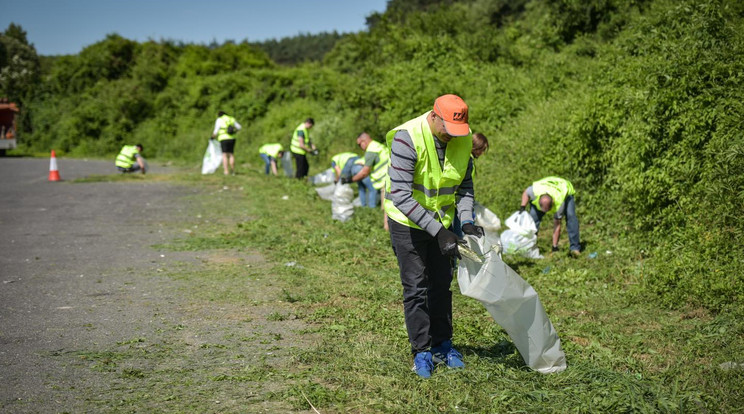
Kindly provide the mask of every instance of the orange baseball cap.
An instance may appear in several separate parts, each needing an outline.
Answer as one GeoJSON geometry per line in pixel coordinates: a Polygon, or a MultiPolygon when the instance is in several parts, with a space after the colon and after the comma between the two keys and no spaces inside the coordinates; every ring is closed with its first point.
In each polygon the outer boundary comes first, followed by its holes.
{"type": "Polygon", "coordinates": [[[468,107],[464,100],[458,96],[453,94],[449,94],[438,97],[434,102],[433,111],[444,120],[445,129],[450,136],[466,136],[470,134],[470,129],[468,123],[468,107]]]}

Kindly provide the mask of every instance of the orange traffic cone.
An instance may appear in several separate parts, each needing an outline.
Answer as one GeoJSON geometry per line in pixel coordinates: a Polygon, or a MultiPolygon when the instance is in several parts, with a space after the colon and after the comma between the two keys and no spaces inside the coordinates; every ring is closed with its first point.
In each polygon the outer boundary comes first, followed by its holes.
{"type": "Polygon", "coordinates": [[[57,165],[56,157],[55,152],[54,150],[51,151],[50,168],[48,181],[59,181],[61,180],[57,165]]]}

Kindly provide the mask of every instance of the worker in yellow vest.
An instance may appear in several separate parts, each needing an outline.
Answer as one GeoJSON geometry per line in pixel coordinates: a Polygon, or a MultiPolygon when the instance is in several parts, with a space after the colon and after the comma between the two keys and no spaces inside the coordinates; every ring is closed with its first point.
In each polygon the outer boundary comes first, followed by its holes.
{"type": "Polygon", "coordinates": [[[398,261],[403,292],[404,313],[408,336],[414,358],[413,369],[422,379],[430,377],[437,362],[452,368],[464,367],[463,356],[452,347],[452,294],[450,290],[452,279],[452,260],[459,256],[458,245],[461,241],[450,229],[457,207],[465,234],[483,237],[483,229],[475,225],[472,219],[474,199],[471,152],[472,144],[468,122],[468,105],[457,95],[443,95],[436,99],[432,110],[393,129],[386,136],[390,157],[389,177],[384,204],[388,218],[391,243],[398,261]]]}
{"type": "Polygon", "coordinates": [[[365,151],[364,159],[360,161],[353,166],[351,171],[353,175],[348,182],[358,182],[360,199],[362,206],[373,208],[377,206],[378,195],[381,190],[384,194],[384,188],[387,182],[389,162],[390,155],[386,146],[372,139],[368,133],[364,132],[357,137],[357,144],[361,149],[365,151]]]}
{"type": "Polygon", "coordinates": [[[237,122],[235,118],[227,114],[223,111],[219,111],[212,133],[212,138],[216,138],[220,143],[222,155],[224,175],[229,175],[231,170],[233,175],[235,175],[235,161],[234,157],[235,137],[238,131],[242,129],[241,125],[237,122]]]}
{"type": "Polygon", "coordinates": [[[570,253],[574,256],[579,256],[581,251],[579,224],[576,213],[575,192],[573,185],[567,180],[559,177],[551,176],[534,182],[524,190],[521,199],[520,212],[525,211],[526,207],[530,206],[530,214],[535,222],[535,226],[539,229],[542,217],[546,214],[553,213],[554,229],[552,237],[552,252],[559,251],[558,245],[561,229],[561,219],[565,217],[570,246],[570,253]]]}
{"type": "Polygon", "coordinates": [[[294,130],[290,145],[290,150],[295,160],[296,178],[304,178],[308,173],[309,169],[306,154],[310,153],[314,155],[318,155],[318,150],[310,138],[309,130],[314,126],[314,122],[313,118],[307,118],[304,122],[297,126],[294,130]]]}
{"type": "Polygon", "coordinates": [[[335,182],[340,180],[344,183],[347,183],[352,174],[352,167],[360,158],[356,153],[350,152],[345,152],[334,155],[331,159],[331,166],[335,173],[335,182]]]}
{"type": "Polygon", "coordinates": [[[259,148],[259,153],[261,157],[265,163],[265,174],[268,175],[270,171],[273,175],[278,176],[277,160],[282,158],[284,151],[283,146],[279,143],[268,143],[270,144],[265,144],[259,148]]]}
{"type": "Polygon", "coordinates": [[[115,160],[115,165],[120,172],[127,173],[139,171],[144,175],[146,172],[146,166],[145,159],[140,155],[144,147],[140,144],[135,145],[124,145],[115,160]]]}

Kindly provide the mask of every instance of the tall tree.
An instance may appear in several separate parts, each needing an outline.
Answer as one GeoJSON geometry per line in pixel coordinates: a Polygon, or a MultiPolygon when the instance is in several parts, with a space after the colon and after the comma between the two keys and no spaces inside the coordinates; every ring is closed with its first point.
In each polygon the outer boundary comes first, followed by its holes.
{"type": "Polygon", "coordinates": [[[39,81],[39,58],[33,45],[28,43],[26,33],[21,26],[11,22],[8,27],[0,36],[0,94],[16,101],[22,101],[28,98],[34,87],[39,81]]]}

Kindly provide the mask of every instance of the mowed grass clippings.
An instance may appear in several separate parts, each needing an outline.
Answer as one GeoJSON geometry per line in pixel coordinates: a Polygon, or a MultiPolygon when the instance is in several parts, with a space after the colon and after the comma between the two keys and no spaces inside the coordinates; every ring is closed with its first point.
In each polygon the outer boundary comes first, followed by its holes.
{"type": "MultiPolygon", "coordinates": [[[[252,407],[306,411],[314,407],[322,412],[735,412],[744,407],[744,373],[737,369],[720,369],[719,364],[744,359],[742,309],[714,315],[702,309],[664,310],[647,297],[627,293],[643,281],[642,260],[619,241],[595,241],[599,255],[574,259],[560,253],[541,260],[506,259],[536,290],[560,336],[568,359],[568,369],[561,374],[541,375],[528,369],[506,334],[477,301],[462,296],[453,281],[455,345],[463,353],[467,367],[463,371],[438,368],[430,380],[421,380],[410,371],[411,361],[403,317],[397,264],[378,209],[358,209],[346,224],[331,220],[331,202],[320,200],[306,183],[284,178],[267,177],[251,171],[233,177],[186,175],[175,179],[204,189],[193,204],[193,231],[167,247],[206,256],[209,251],[223,259],[205,260],[208,270],[182,269],[169,275],[193,285],[188,293],[196,313],[217,307],[231,308],[237,314],[245,307],[261,307],[261,323],[246,334],[251,321],[236,320],[221,326],[225,340],[201,344],[189,353],[180,348],[190,368],[209,365],[211,373],[196,377],[175,373],[158,377],[158,384],[201,386],[252,407]],[[255,343],[286,355],[284,363],[241,363],[255,343]],[[298,321],[299,330],[270,328],[298,321]],[[247,389],[245,398],[235,399],[240,387],[247,389]],[[262,264],[249,263],[258,254],[262,264]]],[[[153,373],[133,365],[122,373],[131,381],[144,381],[153,373]]],[[[201,405],[184,396],[190,405],[181,408],[242,412],[238,407],[201,405]]],[[[592,226],[585,226],[581,236],[592,239],[592,226]]],[[[153,382],[141,392],[161,393],[153,382]]],[[[549,231],[542,231],[539,243],[544,248],[549,231]]],[[[143,347],[139,341],[126,347],[143,347]]]]}

